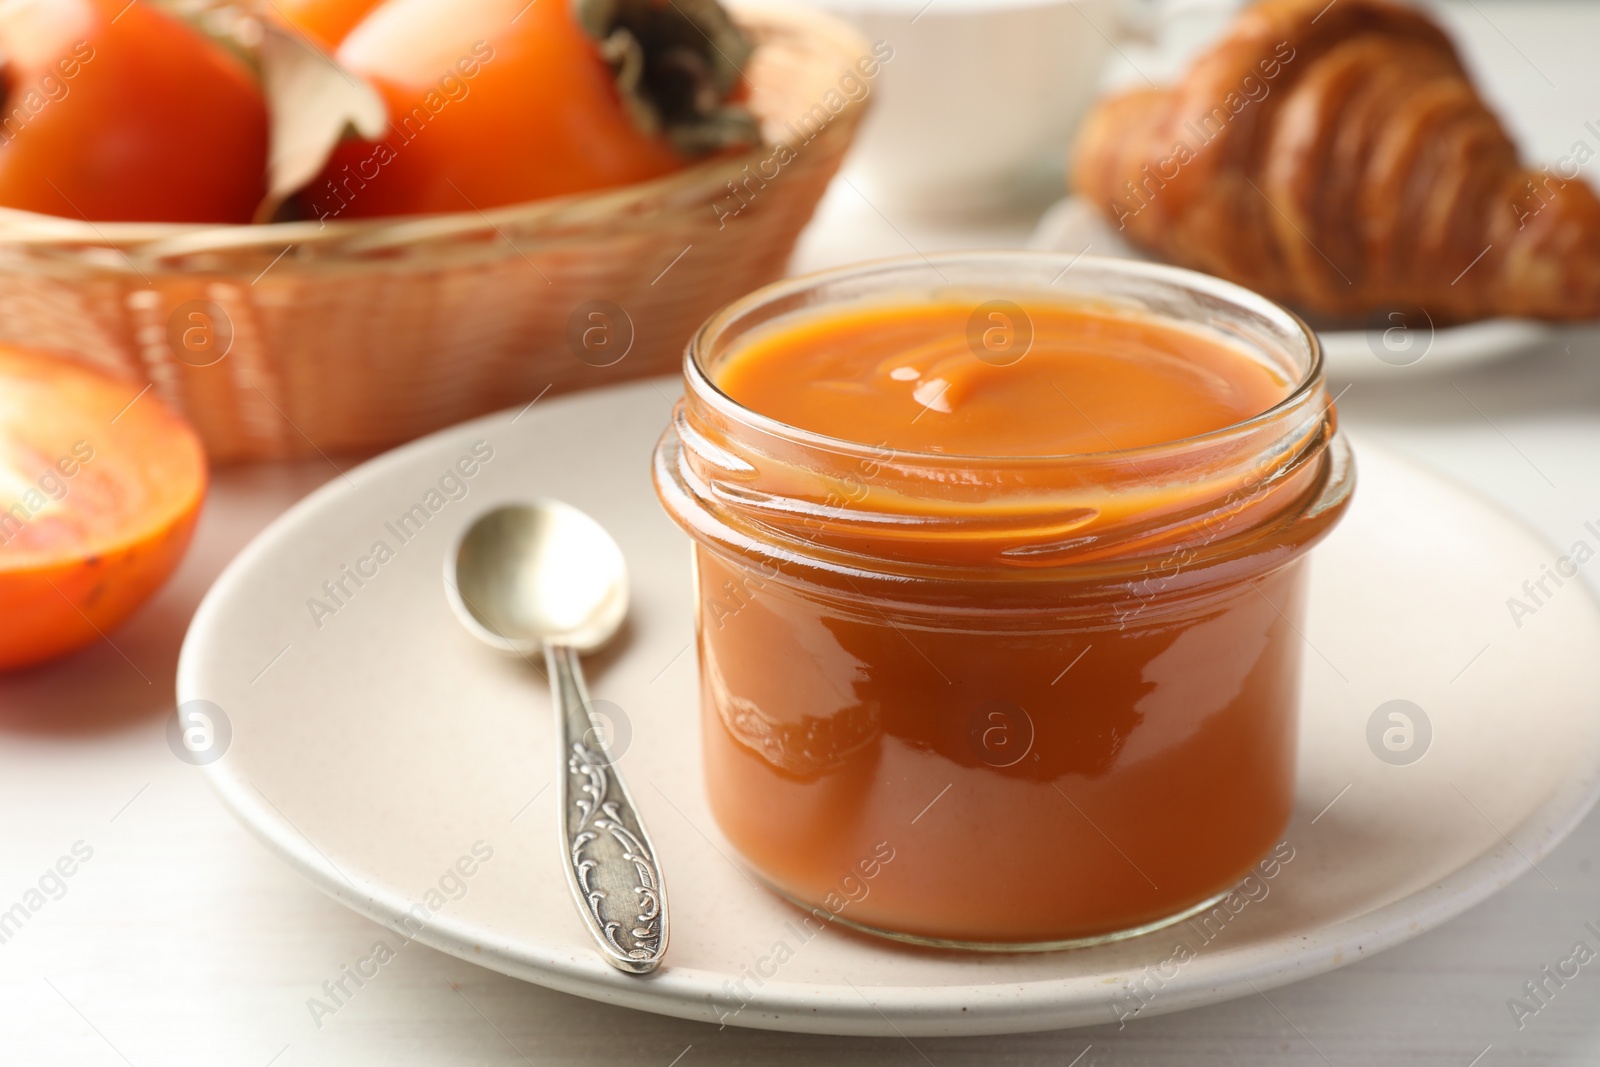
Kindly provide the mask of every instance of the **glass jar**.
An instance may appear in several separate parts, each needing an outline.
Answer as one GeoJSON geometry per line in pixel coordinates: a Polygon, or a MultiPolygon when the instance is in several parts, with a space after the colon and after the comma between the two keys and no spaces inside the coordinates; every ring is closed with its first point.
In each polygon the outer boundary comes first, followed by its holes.
{"type": "Polygon", "coordinates": [[[709,319],[689,345],[685,394],[655,454],[654,481],[667,511],[692,536],[706,790],[720,829],[761,879],[819,917],[900,939],[946,946],[1010,950],[1070,947],[1143,932],[1202,910],[1227,893],[1278,841],[1292,810],[1307,549],[1338,521],[1353,489],[1354,469],[1325,388],[1317,336],[1292,313],[1238,286],[1194,272],[1144,263],[1033,253],[992,253],[891,260],[783,281],[751,294],[709,319]],[[1270,410],[1213,433],[1127,451],[1003,458],[916,453],[810,433],[740,406],[714,384],[718,366],[749,336],[838,306],[949,299],[1080,304],[1208,332],[1276,368],[1292,389],[1270,410]]]}

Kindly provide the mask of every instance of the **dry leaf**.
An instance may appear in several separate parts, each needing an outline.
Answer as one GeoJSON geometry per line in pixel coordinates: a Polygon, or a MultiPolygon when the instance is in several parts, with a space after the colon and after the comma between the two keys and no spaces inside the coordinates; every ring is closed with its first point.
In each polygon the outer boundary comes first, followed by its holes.
{"type": "Polygon", "coordinates": [[[271,118],[271,149],[268,174],[268,194],[256,213],[256,222],[269,221],[288,198],[312,181],[320,172],[336,146],[349,130],[366,139],[378,139],[388,128],[387,107],[374,86],[339,66],[334,60],[300,34],[271,20],[262,20],[263,36],[256,50],[271,118]]]}

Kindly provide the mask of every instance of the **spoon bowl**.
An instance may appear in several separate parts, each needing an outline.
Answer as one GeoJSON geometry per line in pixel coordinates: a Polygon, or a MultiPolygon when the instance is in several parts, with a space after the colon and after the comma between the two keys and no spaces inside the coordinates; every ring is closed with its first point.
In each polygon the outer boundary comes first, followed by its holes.
{"type": "Polygon", "coordinates": [[[578,509],[558,501],[545,500],[506,505],[487,512],[470,525],[447,560],[446,590],[461,621],[486,643],[527,656],[549,642],[584,652],[598,649],[616,633],[628,611],[627,569],[619,545],[599,523],[578,509]]]}

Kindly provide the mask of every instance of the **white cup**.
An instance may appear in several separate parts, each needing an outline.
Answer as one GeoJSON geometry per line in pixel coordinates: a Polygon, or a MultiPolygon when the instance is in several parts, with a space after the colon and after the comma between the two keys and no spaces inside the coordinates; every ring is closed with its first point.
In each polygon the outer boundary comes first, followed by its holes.
{"type": "Polygon", "coordinates": [[[870,199],[917,214],[958,216],[986,214],[1040,199],[1044,189],[1059,197],[1067,147],[1092,99],[1113,43],[1124,25],[1124,0],[820,0],[821,5],[858,27],[870,41],[886,41],[894,50],[872,88],[873,104],[847,164],[847,174],[870,199]]]}

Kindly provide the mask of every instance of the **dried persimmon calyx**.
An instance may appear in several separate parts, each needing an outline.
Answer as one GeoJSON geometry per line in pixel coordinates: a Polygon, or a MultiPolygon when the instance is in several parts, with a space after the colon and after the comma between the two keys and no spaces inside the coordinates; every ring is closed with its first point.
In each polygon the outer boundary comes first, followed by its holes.
{"type": "Polygon", "coordinates": [[[647,134],[664,136],[682,155],[695,156],[734,146],[760,142],[759,122],[741,100],[745,85],[743,70],[755,47],[717,0],[573,0],[575,16],[612,70],[621,100],[633,122],[647,134]]]}

